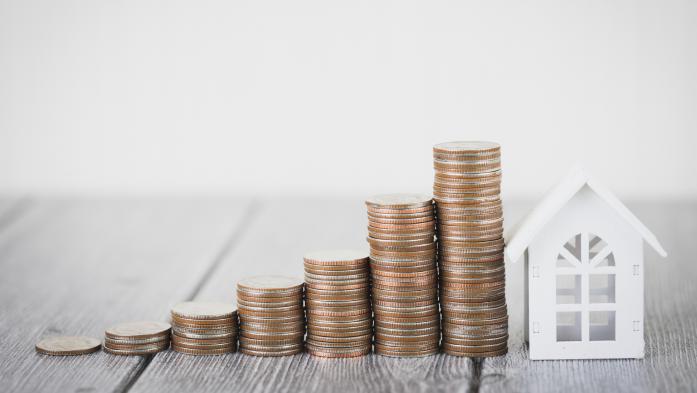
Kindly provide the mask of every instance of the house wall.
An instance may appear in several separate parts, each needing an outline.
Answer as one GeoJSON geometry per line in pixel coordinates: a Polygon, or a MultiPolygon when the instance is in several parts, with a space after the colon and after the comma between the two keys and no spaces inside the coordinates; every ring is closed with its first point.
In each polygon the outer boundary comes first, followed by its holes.
{"type": "MultiPolygon", "coordinates": [[[[529,283],[529,305],[530,359],[635,358],[642,358],[644,352],[643,325],[643,240],[633,228],[593,192],[585,186],[542,230],[529,247],[529,267],[527,271],[529,283]],[[584,329],[582,342],[557,342],[556,321],[556,259],[563,244],[569,239],[580,232],[590,232],[604,239],[612,248],[616,263],[615,290],[615,341],[588,341],[588,331],[584,329]]],[[[587,280],[583,279],[582,296],[587,303],[587,280]]],[[[583,312],[583,326],[587,325],[587,313],[583,312]]],[[[587,309],[599,309],[599,305],[590,304],[587,309]]]]}

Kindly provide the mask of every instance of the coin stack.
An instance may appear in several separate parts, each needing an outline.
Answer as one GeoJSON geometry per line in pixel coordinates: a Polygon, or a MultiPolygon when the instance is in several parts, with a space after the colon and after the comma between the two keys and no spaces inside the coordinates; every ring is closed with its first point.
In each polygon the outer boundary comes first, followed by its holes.
{"type": "Polygon", "coordinates": [[[335,358],[356,357],[368,354],[372,349],[372,315],[370,301],[370,280],[369,259],[366,252],[352,250],[329,250],[307,253],[304,258],[307,324],[307,333],[306,348],[311,355],[335,358]]]}
{"type": "Polygon", "coordinates": [[[240,352],[251,355],[262,356],[283,356],[301,353],[304,347],[303,343],[305,332],[305,318],[303,304],[303,281],[296,278],[270,275],[246,278],[237,283],[237,293],[238,311],[240,322],[239,334],[240,346],[240,352]]]}
{"type": "Polygon", "coordinates": [[[400,357],[411,357],[431,355],[438,352],[440,337],[440,317],[438,301],[438,277],[436,261],[435,222],[432,198],[428,196],[409,194],[391,194],[372,197],[366,201],[369,225],[370,263],[372,284],[372,294],[375,329],[375,350],[377,354],[400,357]]]}
{"type": "Polygon", "coordinates": [[[499,144],[490,142],[452,142],[436,145],[433,149],[435,174],[434,185],[434,198],[436,202],[440,277],[440,295],[443,318],[443,350],[452,355],[474,357],[498,356],[507,353],[508,325],[507,308],[505,298],[505,274],[503,258],[503,214],[500,196],[501,172],[499,144]]]}
{"type": "Polygon", "coordinates": [[[235,352],[237,348],[237,312],[232,304],[216,302],[185,302],[175,305],[171,310],[172,334],[172,349],[178,352],[194,355],[214,355],[235,352]]]}
{"type": "Polygon", "coordinates": [[[107,329],[105,332],[105,340],[103,348],[106,352],[117,355],[147,355],[157,353],[170,347],[170,333],[171,327],[168,323],[148,321],[140,321],[134,322],[123,323],[107,329]]]}

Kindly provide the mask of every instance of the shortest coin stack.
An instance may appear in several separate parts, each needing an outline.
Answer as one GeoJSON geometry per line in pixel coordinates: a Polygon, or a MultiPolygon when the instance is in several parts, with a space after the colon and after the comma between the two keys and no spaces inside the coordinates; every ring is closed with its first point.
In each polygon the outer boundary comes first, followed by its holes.
{"type": "Polygon", "coordinates": [[[116,355],[147,355],[157,353],[170,347],[170,332],[171,328],[168,323],[149,321],[141,321],[137,322],[129,322],[120,324],[107,329],[105,333],[104,351],[116,355]]]}
{"type": "Polygon", "coordinates": [[[314,356],[338,358],[365,356],[372,351],[372,317],[370,301],[370,277],[368,253],[354,250],[328,250],[308,253],[304,258],[306,288],[307,328],[307,351],[314,356]]]}
{"type": "Polygon", "coordinates": [[[193,355],[216,355],[237,351],[237,312],[232,304],[217,302],[185,302],[175,305],[171,310],[172,334],[172,349],[178,352],[193,355]]]}
{"type": "Polygon", "coordinates": [[[80,336],[56,336],[54,337],[44,338],[36,344],[36,352],[48,355],[60,356],[81,355],[98,351],[101,346],[101,342],[96,338],[80,336]]]}
{"type": "Polygon", "coordinates": [[[269,275],[246,278],[237,283],[237,292],[238,312],[240,320],[240,352],[250,355],[261,356],[284,356],[297,354],[302,352],[304,348],[303,342],[305,333],[305,318],[303,304],[303,291],[304,283],[300,278],[269,275]]]}

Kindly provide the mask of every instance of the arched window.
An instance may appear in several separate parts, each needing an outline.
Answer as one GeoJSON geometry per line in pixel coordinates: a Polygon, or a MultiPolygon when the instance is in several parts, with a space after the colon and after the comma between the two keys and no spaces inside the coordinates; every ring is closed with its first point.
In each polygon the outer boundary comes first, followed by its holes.
{"type": "Polygon", "coordinates": [[[574,236],[561,246],[556,262],[556,325],[557,341],[600,341],[615,340],[615,289],[616,269],[614,255],[610,246],[601,237],[585,232],[574,236]]]}

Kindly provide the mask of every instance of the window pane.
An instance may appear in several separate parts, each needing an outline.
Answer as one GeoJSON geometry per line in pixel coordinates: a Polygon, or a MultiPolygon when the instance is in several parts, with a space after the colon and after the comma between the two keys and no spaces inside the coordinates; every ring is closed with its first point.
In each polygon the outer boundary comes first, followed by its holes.
{"type": "Polygon", "coordinates": [[[581,341],[581,312],[557,312],[557,341],[581,341]]]}
{"type": "Polygon", "coordinates": [[[581,275],[571,275],[559,274],[556,278],[556,300],[557,304],[581,304],[581,275]]]}
{"type": "Polygon", "coordinates": [[[591,311],[589,316],[590,328],[590,341],[615,341],[615,311],[591,311]]]}
{"type": "Polygon", "coordinates": [[[590,303],[615,303],[615,274],[589,274],[589,299],[590,303]]]}
{"type": "Polygon", "coordinates": [[[604,267],[615,266],[614,254],[610,253],[602,260],[595,265],[597,267],[604,267]]]}
{"type": "Polygon", "coordinates": [[[560,254],[557,256],[556,267],[575,267],[575,265],[570,262],[560,254]]]}
{"type": "Polygon", "coordinates": [[[581,261],[581,249],[582,251],[581,242],[581,234],[577,234],[568,241],[564,246],[569,252],[572,255],[578,260],[581,261]]]}
{"type": "Polygon", "coordinates": [[[589,260],[591,260],[602,250],[607,246],[607,243],[602,239],[594,234],[590,233],[589,236],[589,260]]]}

